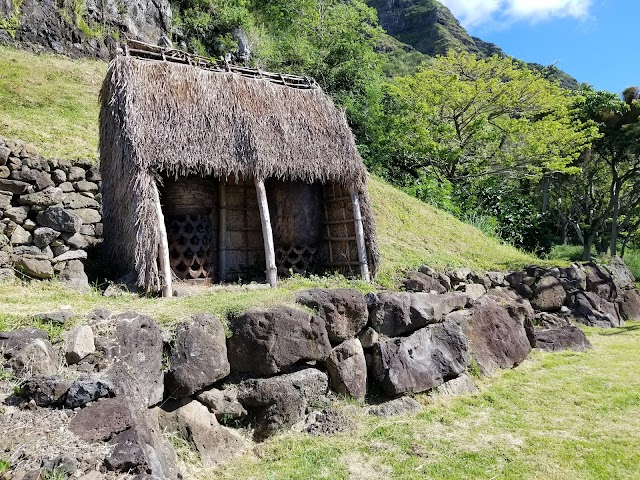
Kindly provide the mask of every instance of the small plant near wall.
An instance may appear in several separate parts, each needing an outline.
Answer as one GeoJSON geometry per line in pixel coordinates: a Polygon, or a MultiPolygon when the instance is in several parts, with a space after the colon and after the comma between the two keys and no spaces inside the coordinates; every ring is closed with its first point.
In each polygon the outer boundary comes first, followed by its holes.
{"type": "Polygon", "coordinates": [[[21,15],[20,11],[22,4],[22,0],[12,0],[13,10],[9,16],[5,18],[0,17],[0,30],[6,30],[12,38],[15,38],[16,32],[20,25],[21,15]]]}

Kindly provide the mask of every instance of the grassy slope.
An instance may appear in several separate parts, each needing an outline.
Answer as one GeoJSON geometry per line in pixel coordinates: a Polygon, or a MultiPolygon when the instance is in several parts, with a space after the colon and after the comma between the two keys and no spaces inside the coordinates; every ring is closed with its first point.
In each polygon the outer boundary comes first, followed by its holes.
{"type": "Polygon", "coordinates": [[[0,45],[0,134],[7,139],[19,138],[37,145],[41,154],[47,157],[76,158],[97,158],[97,140],[98,94],[101,82],[106,70],[106,63],[89,60],[73,60],[51,55],[35,55],[0,45]]]}

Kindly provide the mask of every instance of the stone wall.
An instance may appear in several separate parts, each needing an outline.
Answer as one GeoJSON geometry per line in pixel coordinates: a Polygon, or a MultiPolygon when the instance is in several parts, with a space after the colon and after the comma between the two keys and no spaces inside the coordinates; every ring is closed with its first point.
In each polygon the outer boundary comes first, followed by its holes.
{"type": "Polygon", "coordinates": [[[40,156],[33,145],[0,137],[0,230],[2,245],[0,252],[0,278],[12,278],[15,274],[14,269],[31,278],[48,279],[57,276],[60,281],[73,288],[85,290],[89,287],[82,261],[87,258],[87,249],[100,243],[102,233],[101,212],[100,175],[98,167],[87,161],[47,160],[40,156]]]}
{"type": "MultiPolygon", "coordinates": [[[[570,349],[581,352],[591,346],[576,322],[608,328],[622,325],[625,318],[640,320],[639,299],[632,274],[617,258],[608,266],[590,264],[556,268],[528,267],[520,272],[473,272],[467,268],[441,273],[425,267],[405,278],[405,291],[363,294],[353,289],[315,289],[299,292],[296,302],[307,309],[288,306],[250,310],[222,321],[207,313],[196,314],[164,331],[152,318],[132,312],[117,315],[98,308],[56,342],[35,327],[0,333],[0,354],[21,383],[20,397],[9,394],[0,400],[5,406],[0,423],[7,425],[50,412],[73,409],[75,414],[59,418],[58,424],[49,426],[51,431],[65,431],[66,442],[90,452],[92,465],[100,464],[108,479],[123,474],[152,474],[159,478],[177,478],[175,452],[160,432],[178,435],[188,441],[206,467],[213,467],[251,449],[253,444],[287,428],[315,435],[330,434],[356,428],[340,407],[336,394],[357,399],[368,414],[385,416],[418,411],[421,407],[408,393],[436,395],[478,392],[473,376],[490,375],[498,369],[514,368],[526,360],[532,348],[554,351],[570,349]]],[[[85,452],[72,457],[62,451],[23,453],[23,466],[32,465],[43,475],[47,468],[68,468],[71,475],[89,474],[85,452]]],[[[65,323],[74,313],[60,311],[38,315],[46,322],[65,323]]],[[[0,438],[0,449],[11,450],[11,441],[25,448],[25,438],[0,438]]]]}

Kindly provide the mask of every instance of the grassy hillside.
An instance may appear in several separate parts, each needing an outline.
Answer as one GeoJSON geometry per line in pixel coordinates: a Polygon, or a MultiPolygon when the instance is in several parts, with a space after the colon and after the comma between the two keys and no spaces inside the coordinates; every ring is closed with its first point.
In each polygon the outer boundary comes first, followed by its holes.
{"type": "Polygon", "coordinates": [[[46,157],[75,158],[97,158],[97,142],[98,94],[106,69],[105,62],[86,60],[74,60],[51,55],[36,55],[6,47],[0,46],[0,135],[8,139],[19,138],[37,145],[41,154],[46,157]]]}

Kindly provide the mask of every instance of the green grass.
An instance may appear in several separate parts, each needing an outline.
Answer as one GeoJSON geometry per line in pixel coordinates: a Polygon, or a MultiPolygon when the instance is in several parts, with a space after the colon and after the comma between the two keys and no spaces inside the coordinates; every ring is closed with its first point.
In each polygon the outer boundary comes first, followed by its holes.
{"type": "Polygon", "coordinates": [[[517,269],[532,263],[544,264],[548,263],[486,236],[478,229],[457,219],[449,214],[408,195],[374,176],[369,183],[369,187],[375,212],[382,259],[381,273],[378,280],[382,285],[391,286],[396,282],[399,272],[407,268],[415,268],[425,264],[437,268],[467,266],[474,269],[497,270],[517,269]]]}
{"type": "Polygon", "coordinates": [[[535,351],[520,367],[481,381],[481,393],[456,397],[414,396],[425,406],[419,414],[386,419],[368,417],[356,408],[355,414],[359,427],[356,433],[323,438],[287,433],[260,444],[253,453],[240,457],[231,464],[202,478],[242,479],[338,479],[361,478],[384,479],[515,479],[526,478],[549,479],[636,479],[640,470],[640,348],[640,323],[606,331],[588,328],[587,333],[594,348],[586,353],[548,353],[535,351]]]}
{"type": "Polygon", "coordinates": [[[106,70],[106,63],[92,60],[75,60],[48,54],[37,55],[7,47],[0,46],[0,135],[8,139],[21,139],[35,144],[43,156],[66,158],[97,158],[98,132],[97,128],[98,110],[98,92],[106,70]]]}

